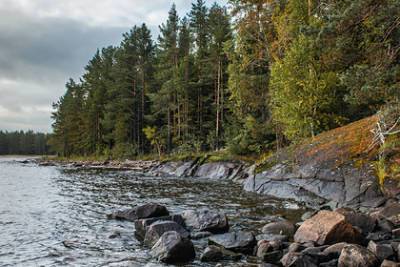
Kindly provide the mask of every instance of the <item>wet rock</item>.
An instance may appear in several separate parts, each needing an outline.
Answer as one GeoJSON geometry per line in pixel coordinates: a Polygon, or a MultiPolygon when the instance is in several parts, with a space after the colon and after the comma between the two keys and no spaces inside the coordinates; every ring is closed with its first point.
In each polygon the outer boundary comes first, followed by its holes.
{"type": "Polygon", "coordinates": [[[353,244],[349,244],[351,245],[346,245],[343,249],[339,258],[338,265],[338,267],[372,267],[379,266],[379,262],[375,255],[372,252],[365,248],[361,246],[353,244]]]}
{"type": "Polygon", "coordinates": [[[400,263],[392,261],[386,260],[384,260],[381,265],[381,267],[400,267],[400,263]]]}
{"type": "Polygon", "coordinates": [[[190,234],[190,238],[195,240],[200,239],[202,239],[210,236],[213,234],[210,232],[195,232],[190,234]]]}
{"type": "Polygon", "coordinates": [[[161,236],[166,232],[174,231],[178,233],[184,238],[188,238],[189,236],[189,232],[188,232],[180,225],[173,221],[157,221],[149,226],[144,239],[144,244],[151,247],[152,246],[156,243],[161,236]]]}
{"type": "Polygon", "coordinates": [[[135,220],[135,236],[139,241],[143,241],[144,239],[149,226],[155,222],[160,221],[173,221],[182,226],[183,227],[185,226],[184,221],[181,215],[170,215],[172,216],[167,216],[152,218],[135,220]]]}
{"type": "Polygon", "coordinates": [[[349,244],[345,242],[341,242],[330,246],[325,249],[324,249],[323,253],[332,257],[337,258],[340,256],[342,249],[349,244]]]}
{"type": "Polygon", "coordinates": [[[170,215],[166,207],[158,204],[149,203],[141,206],[136,207],[132,209],[128,209],[126,210],[113,212],[113,213],[106,216],[110,219],[134,221],[138,219],[141,219],[166,216],[170,215]]]}
{"type": "Polygon", "coordinates": [[[265,225],[262,229],[262,233],[266,234],[270,234],[283,235],[290,237],[294,235],[295,230],[295,226],[291,223],[288,221],[281,221],[277,222],[272,222],[265,225]]]}
{"type": "Polygon", "coordinates": [[[375,219],[368,215],[360,213],[348,208],[339,208],[341,209],[336,209],[335,211],[345,216],[345,221],[353,226],[357,227],[362,230],[362,233],[366,235],[367,234],[372,231],[373,231],[376,225],[376,219],[375,219]]]}
{"type": "Polygon", "coordinates": [[[337,212],[327,211],[324,210],[319,212],[314,216],[303,223],[297,231],[294,237],[295,242],[302,243],[312,241],[319,245],[333,244],[338,242],[361,243],[362,237],[360,233],[350,224],[345,221],[345,216],[337,212]]]}
{"type": "Polygon", "coordinates": [[[381,261],[383,261],[385,259],[390,259],[394,254],[394,252],[392,246],[389,244],[383,244],[375,243],[374,241],[370,241],[368,244],[368,250],[369,250],[381,261]]]}
{"type": "Polygon", "coordinates": [[[254,235],[250,232],[239,231],[237,232],[232,232],[224,234],[216,235],[209,238],[209,243],[213,245],[219,246],[231,251],[249,254],[253,253],[253,251],[257,243],[254,235]]]}
{"type": "Polygon", "coordinates": [[[310,256],[301,253],[295,252],[289,252],[283,256],[280,262],[285,267],[317,267],[318,265],[318,261],[310,256]]]}
{"type": "Polygon", "coordinates": [[[204,232],[205,231],[213,233],[223,233],[229,231],[229,225],[227,217],[224,213],[217,212],[206,209],[201,209],[199,210],[190,210],[182,212],[182,216],[185,222],[187,228],[192,231],[204,232]]]}
{"type": "Polygon", "coordinates": [[[183,237],[177,232],[173,231],[169,231],[164,233],[151,249],[151,255],[159,261],[164,262],[169,264],[191,262],[195,257],[195,250],[192,242],[188,239],[183,237]]]}
{"type": "Polygon", "coordinates": [[[216,246],[212,246],[212,245],[207,247],[201,256],[200,259],[202,262],[217,262],[223,259],[223,254],[220,248],[216,246]]]}

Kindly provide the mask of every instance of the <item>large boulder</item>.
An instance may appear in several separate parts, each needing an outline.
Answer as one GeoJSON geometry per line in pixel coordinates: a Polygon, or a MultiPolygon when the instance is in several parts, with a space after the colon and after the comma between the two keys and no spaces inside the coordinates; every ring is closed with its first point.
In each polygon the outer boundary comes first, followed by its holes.
{"type": "Polygon", "coordinates": [[[143,241],[144,239],[149,226],[154,223],[158,221],[173,221],[180,225],[184,227],[185,226],[184,221],[181,215],[170,215],[172,216],[155,217],[157,218],[140,219],[135,221],[135,236],[139,241],[143,241]]]}
{"type": "Polygon", "coordinates": [[[229,229],[229,225],[227,216],[223,213],[213,211],[206,209],[202,209],[198,210],[189,210],[182,212],[182,216],[185,222],[187,228],[192,231],[202,232],[221,233],[227,232],[229,229]]]}
{"type": "Polygon", "coordinates": [[[134,208],[120,211],[113,212],[113,213],[106,216],[110,219],[124,220],[133,221],[140,219],[166,216],[170,215],[166,207],[161,205],[152,203],[149,203],[144,205],[138,206],[134,208]]]}
{"type": "Polygon", "coordinates": [[[188,232],[180,225],[173,221],[157,221],[149,226],[146,232],[144,240],[144,244],[151,247],[152,246],[156,243],[161,236],[166,232],[173,231],[178,233],[184,238],[189,238],[189,232],[188,232]]]}
{"type": "Polygon", "coordinates": [[[338,263],[338,267],[374,267],[379,266],[379,261],[373,253],[367,249],[361,246],[353,244],[350,244],[345,246],[342,250],[338,263]]]}
{"type": "Polygon", "coordinates": [[[209,238],[209,243],[213,245],[219,246],[231,251],[249,254],[253,253],[255,247],[257,243],[254,234],[250,232],[239,231],[237,232],[232,232],[224,234],[216,235],[209,238]]]}
{"type": "Polygon", "coordinates": [[[291,222],[284,220],[283,221],[273,222],[266,224],[262,229],[262,233],[267,234],[271,234],[284,235],[290,237],[292,237],[293,236],[295,231],[295,227],[291,222]]]}
{"type": "Polygon", "coordinates": [[[177,232],[173,231],[169,231],[164,233],[151,249],[151,255],[159,261],[164,262],[170,264],[190,262],[195,258],[195,250],[192,242],[188,239],[183,237],[177,232]]]}
{"type": "Polygon", "coordinates": [[[345,216],[339,213],[330,211],[322,210],[314,216],[303,223],[302,224],[297,231],[294,237],[295,242],[302,243],[310,242],[314,242],[318,245],[323,245],[332,244],[340,242],[357,243],[361,243],[363,239],[359,231],[350,224],[346,222],[345,216]]]}

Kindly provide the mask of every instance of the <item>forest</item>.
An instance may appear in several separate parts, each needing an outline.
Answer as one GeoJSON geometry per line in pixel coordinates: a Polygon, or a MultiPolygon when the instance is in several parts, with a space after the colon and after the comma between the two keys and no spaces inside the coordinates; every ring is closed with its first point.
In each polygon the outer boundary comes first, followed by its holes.
{"type": "Polygon", "coordinates": [[[0,155],[48,155],[52,153],[48,144],[49,138],[49,134],[40,133],[36,133],[32,131],[16,131],[14,132],[0,131],[0,155]]]}
{"type": "Polygon", "coordinates": [[[166,21],[159,26],[159,35],[154,38],[145,23],[135,26],[123,36],[119,46],[111,46],[99,49],[85,67],[83,76],[77,81],[70,79],[66,85],[66,93],[54,104],[53,123],[52,148],[61,156],[79,156],[100,155],[118,158],[134,157],[149,154],[159,155],[224,150],[236,155],[255,155],[292,144],[327,130],[344,125],[375,113],[386,105],[399,102],[400,80],[400,0],[230,0],[225,7],[202,0],[193,1],[189,14],[178,14],[175,5],[171,7],[166,21]]]}

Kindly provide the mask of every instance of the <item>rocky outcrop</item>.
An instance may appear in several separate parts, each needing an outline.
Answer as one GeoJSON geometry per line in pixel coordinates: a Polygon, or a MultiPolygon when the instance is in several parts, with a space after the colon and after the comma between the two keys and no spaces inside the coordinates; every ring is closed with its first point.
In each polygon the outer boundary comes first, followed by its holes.
{"type": "Polygon", "coordinates": [[[151,255],[159,261],[171,264],[178,263],[183,263],[191,261],[195,258],[195,250],[192,242],[188,239],[183,237],[178,233],[174,231],[170,231],[164,233],[151,249],[151,255]]]}

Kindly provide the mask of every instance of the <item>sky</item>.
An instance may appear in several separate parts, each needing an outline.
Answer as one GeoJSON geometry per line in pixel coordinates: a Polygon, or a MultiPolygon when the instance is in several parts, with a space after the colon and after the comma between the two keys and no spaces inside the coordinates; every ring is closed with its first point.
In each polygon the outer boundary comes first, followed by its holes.
{"type": "MultiPolygon", "coordinates": [[[[176,4],[180,16],[184,15],[190,10],[191,0],[177,0],[173,1],[165,0],[0,0],[0,130],[31,130],[45,132],[51,132],[51,119],[52,105],[65,91],[65,83],[70,77],[77,79],[82,75],[84,67],[98,49],[110,45],[118,45],[122,39],[122,34],[127,31],[136,24],[146,23],[152,31],[154,39],[158,33],[158,25],[165,21],[172,3],[176,4]]],[[[217,0],[219,4],[224,4],[226,0],[217,0]]],[[[215,1],[206,0],[208,6],[215,1]]]]}

